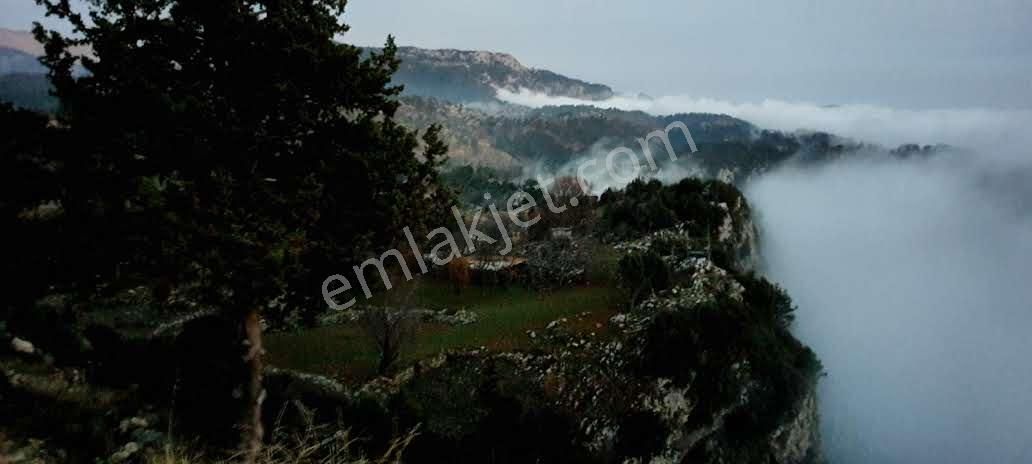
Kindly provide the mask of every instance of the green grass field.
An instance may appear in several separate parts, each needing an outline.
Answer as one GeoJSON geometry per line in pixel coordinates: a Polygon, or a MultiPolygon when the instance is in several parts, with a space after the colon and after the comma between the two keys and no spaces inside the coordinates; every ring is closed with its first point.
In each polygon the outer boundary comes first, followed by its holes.
{"type": "MultiPolygon", "coordinates": [[[[603,319],[614,313],[622,300],[619,291],[610,287],[582,287],[542,293],[516,287],[471,287],[457,295],[446,283],[425,280],[411,291],[411,305],[436,309],[465,309],[479,314],[478,322],[465,326],[449,326],[437,324],[420,324],[414,337],[403,349],[401,364],[435,355],[442,351],[454,349],[471,349],[483,346],[499,351],[527,347],[529,340],[526,331],[540,329],[553,320],[590,311],[594,319],[603,319]]],[[[350,324],[317,328],[293,333],[270,334],[266,341],[269,360],[275,366],[322,374],[344,380],[361,380],[373,374],[377,361],[377,354],[370,340],[359,327],[350,324]]],[[[374,303],[396,304],[389,299],[405,294],[406,289],[400,288],[374,299],[374,303]]]]}

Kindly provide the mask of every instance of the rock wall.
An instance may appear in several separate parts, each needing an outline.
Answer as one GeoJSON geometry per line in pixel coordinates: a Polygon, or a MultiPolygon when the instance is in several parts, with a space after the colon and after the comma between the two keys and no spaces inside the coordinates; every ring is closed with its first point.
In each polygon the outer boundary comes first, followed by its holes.
{"type": "Polygon", "coordinates": [[[776,462],[783,463],[798,463],[821,462],[818,403],[816,393],[816,385],[814,385],[802,399],[795,410],[794,414],[771,434],[769,444],[776,462]]]}

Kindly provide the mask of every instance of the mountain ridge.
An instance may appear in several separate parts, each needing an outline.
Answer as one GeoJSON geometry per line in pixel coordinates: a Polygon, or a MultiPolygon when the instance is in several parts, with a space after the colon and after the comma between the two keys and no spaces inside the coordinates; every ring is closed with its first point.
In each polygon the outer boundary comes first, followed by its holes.
{"type": "MultiPolygon", "coordinates": [[[[461,103],[494,100],[497,89],[516,91],[526,89],[552,96],[561,96],[595,101],[610,98],[615,94],[610,87],[569,77],[547,70],[524,66],[515,56],[507,53],[479,50],[433,49],[406,46],[398,48],[397,57],[403,62],[395,76],[395,83],[405,85],[405,94],[438,98],[461,103]]],[[[365,48],[366,53],[379,50],[375,48],[365,48]]]]}
{"type": "Polygon", "coordinates": [[[38,60],[37,56],[12,48],[0,46],[0,75],[15,74],[46,74],[46,69],[38,60]]]}

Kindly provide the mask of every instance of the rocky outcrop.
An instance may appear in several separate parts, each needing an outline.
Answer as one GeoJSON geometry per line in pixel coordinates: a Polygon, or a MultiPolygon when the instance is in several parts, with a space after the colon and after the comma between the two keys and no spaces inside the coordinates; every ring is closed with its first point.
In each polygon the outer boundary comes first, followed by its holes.
{"type": "Polygon", "coordinates": [[[755,270],[760,268],[761,262],[761,254],[759,248],[758,229],[752,218],[751,211],[744,197],[739,196],[732,204],[722,202],[717,204],[724,212],[724,217],[719,226],[717,240],[732,251],[732,258],[735,267],[740,270],[755,270]]]}
{"type": "Polygon", "coordinates": [[[787,463],[820,462],[819,416],[816,389],[812,387],[806,392],[790,417],[770,435],[769,445],[776,462],[787,463]]]}
{"type": "Polygon", "coordinates": [[[756,302],[755,282],[700,257],[685,258],[680,272],[694,284],[657,293],[631,309],[612,318],[606,335],[578,330],[579,320],[560,320],[531,335],[535,348],[528,351],[495,353],[480,351],[449,353],[418,363],[392,378],[381,378],[354,389],[313,376],[278,371],[270,377],[270,408],[300,400],[318,410],[340,411],[346,423],[361,424],[373,435],[386,435],[389,428],[420,426],[420,436],[412,444],[407,460],[414,462],[439,462],[453,460],[508,462],[622,462],[626,463],[729,462],[816,463],[820,457],[814,387],[820,366],[813,354],[777,325],[763,318],[756,302]]]}

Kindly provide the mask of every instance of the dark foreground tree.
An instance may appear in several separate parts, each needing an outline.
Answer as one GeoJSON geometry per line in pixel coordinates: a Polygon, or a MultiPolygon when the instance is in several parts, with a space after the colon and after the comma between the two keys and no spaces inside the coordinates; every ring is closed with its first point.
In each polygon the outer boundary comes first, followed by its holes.
{"type": "Polygon", "coordinates": [[[240,321],[251,379],[244,389],[249,406],[245,416],[244,455],[252,462],[261,444],[262,354],[260,315],[284,308],[323,308],[321,289],[324,279],[367,256],[401,241],[404,225],[418,234],[450,201],[438,185],[436,169],[445,151],[433,128],[426,133],[421,157],[416,135],[393,122],[399,89],[388,84],[398,66],[391,38],[382,52],[366,56],[357,48],[334,41],[349,29],[340,21],[344,0],[93,0],[85,12],[75,11],[68,0],[37,0],[51,14],[70,23],[71,35],[35,27],[35,35],[47,46],[45,59],[61,108],[56,118],[74,150],[52,154],[63,184],[57,199],[66,233],[60,246],[66,252],[60,282],[86,290],[142,281],[164,286],[173,281],[198,290],[191,297],[240,321]],[[87,74],[74,77],[72,69],[80,60],[87,74]],[[93,53],[79,58],[71,51],[86,47],[93,53]]]}
{"type": "Polygon", "coordinates": [[[53,201],[58,197],[59,186],[49,154],[59,149],[60,130],[48,126],[48,118],[44,115],[17,109],[7,103],[0,103],[0,125],[6,132],[0,143],[0,229],[4,230],[3,260],[0,260],[0,275],[5,287],[4,297],[0,305],[0,318],[7,321],[16,309],[30,307],[34,300],[47,291],[52,271],[54,244],[54,229],[48,226],[48,221],[55,210],[53,201]]]}

